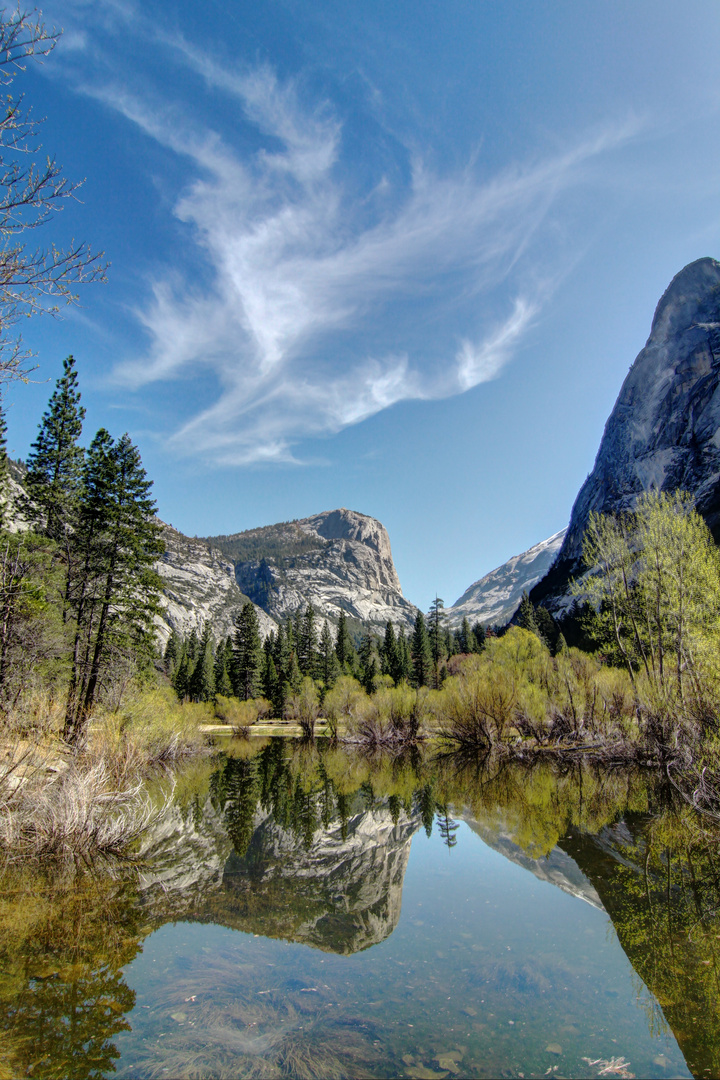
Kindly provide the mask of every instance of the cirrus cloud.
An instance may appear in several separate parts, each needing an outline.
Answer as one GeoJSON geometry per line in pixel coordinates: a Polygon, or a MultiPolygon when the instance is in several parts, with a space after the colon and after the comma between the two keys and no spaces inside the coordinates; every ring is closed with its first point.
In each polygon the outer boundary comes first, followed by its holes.
{"type": "Polygon", "coordinates": [[[552,274],[523,271],[529,249],[540,247],[545,228],[564,193],[593,177],[593,162],[635,133],[632,123],[609,128],[543,160],[505,170],[481,182],[472,168],[451,176],[438,176],[410,155],[409,180],[400,192],[385,176],[360,200],[353,190],[343,152],[343,124],[325,101],[308,108],[294,82],[281,83],[268,66],[233,73],[176,38],[163,41],[185,64],[231,102],[255,133],[258,146],[242,154],[219,135],[195,123],[172,102],[136,98],[121,84],[83,87],[168,149],[191,162],[195,176],[172,209],[188,228],[203,262],[205,286],[169,274],[150,283],[150,301],[136,313],[149,337],[147,353],[118,365],[114,378],[135,389],[154,383],[201,377],[214,380],[216,399],[168,436],[172,449],[224,464],[296,460],[296,446],[304,439],[336,432],[403,401],[440,398],[462,393],[497,376],[512,357],[549,295],[552,274]],[[501,313],[494,318],[474,316],[497,294],[501,313]]]}

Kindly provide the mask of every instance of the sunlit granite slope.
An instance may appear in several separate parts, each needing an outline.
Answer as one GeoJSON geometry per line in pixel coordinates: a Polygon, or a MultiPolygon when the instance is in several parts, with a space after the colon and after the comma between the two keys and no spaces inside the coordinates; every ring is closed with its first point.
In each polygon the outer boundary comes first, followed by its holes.
{"type": "Polygon", "coordinates": [[[396,625],[410,627],[414,621],[417,609],[404,597],[393,560],[387,531],[379,521],[362,513],[342,508],[298,520],[230,535],[206,538],[208,543],[218,548],[234,562],[236,579],[240,589],[273,618],[279,620],[311,602],[320,616],[336,620],[341,612],[363,622],[384,625],[389,619],[396,625]]]}
{"type": "Polygon", "coordinates": [[[466,617],[472,626],[476,621],[486,625],[504,624],[513,615],[519,604],[524,591],[529,591],[550,568],[562,544],[566,530],[562,530],[519,555],[513,557],[471,585],[452,607],[446,609],[448,624],[452,627],[459,626],[466,617]]]}
{"type": "Polygon", "coordinates": [[[654,488],[668,492],[679,488],[692,492],[717,541],[720,536],[720,262],[704,257],[686,266],[671,282],[656,309],[649,338],[632,365],[605,428],[594,466],[576,499],[565,539],[553,569],[533,588],[530,599],[556,613],[566,610],[571,602],[568,592],[569,579],[581,573],[582,538],[591,512],[612,513],[631,508],[639,494],[654,488]]]}

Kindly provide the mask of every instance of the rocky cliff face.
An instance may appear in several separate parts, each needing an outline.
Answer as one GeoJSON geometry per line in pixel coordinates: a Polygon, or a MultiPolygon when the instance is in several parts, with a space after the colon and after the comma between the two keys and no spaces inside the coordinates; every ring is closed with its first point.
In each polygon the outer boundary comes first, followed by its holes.
{"type": "MultiPolygon", "coordinates": [[[[210,623],[217,638],[224,637],[233,632],[233,620],[248,600],[237,584],[234,565],[218,550],[211,547],[204,541],[186,537],[168,525],[163,525],[163,536],[167,550],[155,566],[163,580],[163,612],[157,623],[159,636],[164,646],[173,628],[183,635],[200,628],[205,621],[210,623]]],[[[277,627],[275,622],[261,609],[257,608],[262,638],[277,627]]]]}
{"type": "Polygon", "coordinates": [[[548,571],[559,551],[565,536],[565,529],[522,553],[512,558],[471,585],[452,607],[445,609],[450,627],[459,626],[465,616],[472,625],[478,621],[487,626],[506,623],[518,607],[524,591],[529,591],[548,571]]]}
{"type": "Polygon", "coordinates": [[[343,508],[296,521],[226,536],[208,538],[208,543],[217,547],[234,562],[238,587],[271,617],[280,620],[311,601],[320,616],[336,620],[342,610],[351,618],[378,625],[391,621],[396,625],[410,627],[418,610],[404,597],[393,561],[388,534],[380,522],[363,514],[343,508]]]}
{"type": "Polygon", "coordinates": [[[687,266],[674,278],[657,306],[648,341],[629,371],[607,423],[593,469],[575,501],[568,531],[554,567],[531,592],[531,599],[558,613],[568,608],[567,582],[581,571],[582,537],[591,511],[609,513],[631,508],[639,494],[653,488],[670,491],[681,488],[691,492],[717,540],[720,536],[720,262],[705,257],[687,266]]]}

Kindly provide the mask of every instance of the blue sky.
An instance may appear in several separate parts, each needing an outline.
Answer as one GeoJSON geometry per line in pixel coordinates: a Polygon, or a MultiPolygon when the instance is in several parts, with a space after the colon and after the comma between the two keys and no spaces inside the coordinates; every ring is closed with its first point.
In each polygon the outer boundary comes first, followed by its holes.
{"type": "Polygon", "coordinates": [[[626,372],[647,337],[655,304],[674,274],[693,258],[720,253],[720,9],[715,2],[673,3],[393,2],[326,0],[134,4],[123,0],[64,0],[43,10],[65,33],[53,55],[18,81],[44,124],[42,139],[72,179],[87,178],[79,196],[46,229],[46,240],[86,239],[110,259],[109,284],[91,286],[61,320],[33,319],[22,330],[40,363],[37,385],[13,387],[7,396],[10,452],[25,457],[63,356],[74,352],[88,413],[87,437],[101,424],[138,442],[164,519],[191,535],[230,532],[344,506],[376,516],[387,526],[405,594],[424,608],[437,591],[450,605],[479,575],[564,526],[626,372]]]}

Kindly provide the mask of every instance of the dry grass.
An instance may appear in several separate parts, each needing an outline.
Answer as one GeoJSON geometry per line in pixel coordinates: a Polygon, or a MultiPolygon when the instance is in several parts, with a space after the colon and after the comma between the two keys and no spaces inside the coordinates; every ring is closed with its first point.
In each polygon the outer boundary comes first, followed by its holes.
{"type": "Polygon", "coordinates": [[[118,790],[114,773],[103,761],[86,767],[75,762],[65,773],[48,780],[30,782],[18,787],[2,809],[0,816],[0,846],[13,856],[48,857],[79,856],[89,858],[99,855],[125,855],[151,823],[166,810],[168,799],[159,805],[155,805],[140,781],[122,790],[118,790]]]}

